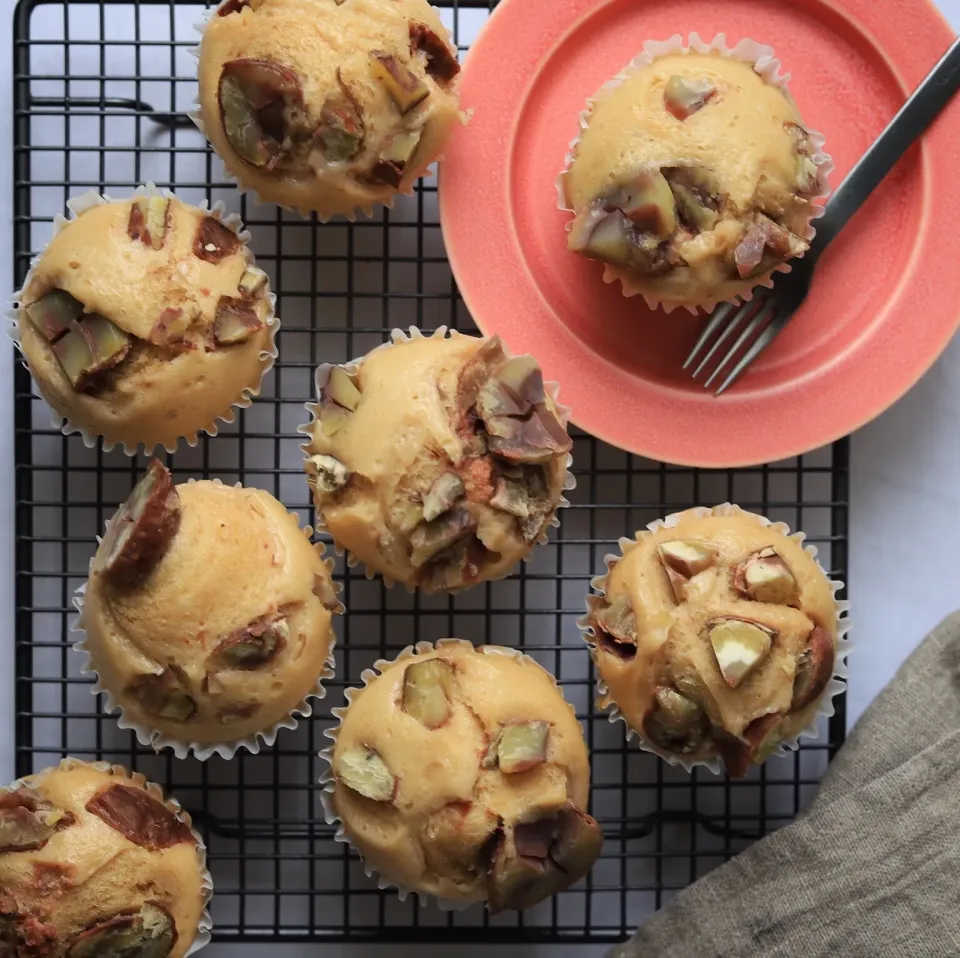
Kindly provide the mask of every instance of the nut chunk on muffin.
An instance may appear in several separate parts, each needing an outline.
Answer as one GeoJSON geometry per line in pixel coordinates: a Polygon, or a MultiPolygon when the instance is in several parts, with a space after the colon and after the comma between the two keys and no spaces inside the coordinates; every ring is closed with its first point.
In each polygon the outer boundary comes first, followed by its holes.
{"type": "Polygon", "coordinates": [[[242,187],[254,188],[265,200],[327,216],[352,213],[389,200],[397,190],[407,190],[435,159],[460,115],[456,87],[459,68],[455,50],[436,11],[424,0],[227,0],[205,27],[199,62],[200,115],[204,131],[242,187]]]}
{"type": "Polygon", "coordinates": [[[80,627],[87,633],[84,646],[103,687],[134,725],[157,745],[192,746],[202,758],[215,750],[229,756],[237,743],[248,745],[260,733],[271,743],[278,722],[292,726],[291,713],[304,712],[306,696],[318,693],[318,682],[327,675],[333,639],[331,614],[340,609],[326,563],[294,516],[266,492],[201,481],[175,486],[168,471],[156,460],[112,520],[93,561],[81,611],[80,627]]]}
{"type": "Polygon", "coordinates": [[[213,428],[217,419],[230,417],[231,408],[259,390],[260,380],[272,362],[274,324],[266,274],[252,266],[252,256],[241,238],[215,215],[166,195],[147,195],[88,207],[60,230],[36,262],[19,299],[18,338],[40,393],[62,417],[89,437],[100,436],[111,446],[119,442],[130,450],[142,442],[148,451],[160,444],[172,450],[181,436],[193,441],[199,431],[213,428]]]}
{"type": "Polygon", "coordinates": [[[174,802],[164,801],[159,789],[120,768],[65,759],[60,765],[29,777],[0,792],[0,955],[16,958],[47,956],[59,958],[183,958],[196,940],[209,896],[204,852],[186,814],[174,802]]]}
{"type": "Polygon", "coordinates": [[[531,659],[512,650],[442,639],[435,648],[422,642],[415,654],[409,649],[393,662],[376,664],[381,673],[351,695],[329,756],[332,778],[324,795],[328,810],[341,820],[345,834],[371,868],[401,889],[459,902],[487,901],[491,912],[529,907],[575,883],[590,870],[604,842],[599,826],[585,811],[589,788],[589,762],[579,723],[550,675],[531,659]]]}
{"type": "Polygon", "coordinates": [[[306,470],[320,518],[336,542],[364,564],[392,579],[433,592],[458,589],[506,574],[516,562],[528,555],[549,525],[562,498],[571,441],[535,360],[529,356],[507,357],[498,338],[484,340],[455,334],[401,340],[375,349],[357,364],[319,368],[318,377],[319,403],[311,409],[317,420],[308,427],[306,470]]]}
{"type": "Polygon", "coordinates": [[[817,563],[798,541],[752,515],[727,507],[705,516],[701,509],[682,514],[676,524],[639,536],[612,565],[602,585],[604,595],[590,597],[589,624],[594,657],[605,689],[599,704],[616,706],[628,724],[662,755],[693,763],[722,757],[731,776],[743,777],[752,763],[763,763],[784,740],[792,740],[812,722],[835,668],[838,637],[838,612],[831,584],[817,563]]]}
{"type": "Polygon", "coordinates": [[[692,53],[664,55],[631,71],[619,84],[601,92],[592,106],[562,183],[567,204],[576,214],[568,239],[569,249],[607,264],[611,275],[623,279],[625,292],[645,294],[650,302],[694,306],[732,298],[756,285],[778,265],[807,251],[806,228],[814,212],[811,201],[824,192],[813,143],[793,102],[784,90],[760,76],[749,63],[715,53],[692,53]]]}

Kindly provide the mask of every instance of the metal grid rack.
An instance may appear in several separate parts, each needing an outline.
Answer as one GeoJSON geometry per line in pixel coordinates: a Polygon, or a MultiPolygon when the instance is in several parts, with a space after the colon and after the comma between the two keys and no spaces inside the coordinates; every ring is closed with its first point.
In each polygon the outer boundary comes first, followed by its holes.
{"type": "MultiPolygon", "coordinates": [[[[625,744],[622,729],[593,710],[593,671],[575,625],[589,582],[618,538],[664,514],[695,504],[731,500],[807,531],[833,577],[844,578],[847,555],[848,448],[845,441],[804,457],[749,470],[709,472],[667,466],[624,454],[578,431],[573,454],[578,486],[551,542],[507,580],[453,598],[412,596],[337,565],[349,614],[338,623],[337,676],[314,718],[280,735],[275,748],[203,764],[146,750],[101,712],[72,650],[73,592],[83,582],[97,532],[132,486],[146,460],[91,449],[51,428],[45,403],[33,396],[29,375],[18,366],[15,378],[16,456],[16,773],[37,771],[65,754],[123,762],[169,787],[192,813],[207,839],[217,891],[213,909],[216,940],[281,941],[564,942],[618,941],[679,890],[765,833],[789,822],[805,804],[844,734],[844,700],[819,740],[735,783],[701,770],[689,775],[625,744]],[[317,784],[330,709],[367,666],[415,641],[449,636],[521,646],[555,674],[580,715],[592,754],[592,810],[607,834],[603,855],[588,881],[523,914],[489,918],[479,907],[450,915],[379,890],[321,819],[317,784]]],[[[69,197],[93,188],[122,196],[149,179],[190,201],[222,199],[253,230],[253,247],[278,293],[280,359],[259,400],[218,437],[168,457],[177,480],[210,475],[263,487],[311,522],[311,506],[300,463],[296,428],[304,419],[315,364],[359,356],[398,326],[472,328],[445,259],[433,180],[368,222],[323,224],[240,198],[202,137],[184,116],[195,94],[195,26],[207,13],[202,5],[161,0],[78,2],[23,0],[15,12],[15,279],[19,283],[69,197]]],[[[440,8],[462,51],[490,13],[487,2],[454,0],[440,8]]]]}

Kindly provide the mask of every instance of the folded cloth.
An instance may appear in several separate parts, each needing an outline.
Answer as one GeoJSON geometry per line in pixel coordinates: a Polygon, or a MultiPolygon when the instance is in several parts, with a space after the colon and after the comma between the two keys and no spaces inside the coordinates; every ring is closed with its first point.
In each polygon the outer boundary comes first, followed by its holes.
{"type": "Polygon", "coordinates": [[[632,940],[611,950],[607,958],[898,958],[946,958],[960,954],[960,613],[955,613],[928,635],[864,714],[831,765],[811,806],[792,824],[772,834],[687,888],[643,925],[632,940]]]}

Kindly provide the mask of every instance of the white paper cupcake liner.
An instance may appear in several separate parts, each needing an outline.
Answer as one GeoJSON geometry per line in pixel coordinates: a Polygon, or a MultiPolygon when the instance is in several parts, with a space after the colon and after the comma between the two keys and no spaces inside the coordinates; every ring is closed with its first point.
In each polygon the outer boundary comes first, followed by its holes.
{"type": "MultiPolygon", "coordinates": [[[[329,650],[324,667],[314,687],[286,717],[269,728],[240,739],[214,744],[180,740],[132,719],[103,682],[93,664],[86,632],[85,613],[85,598],[87,581],[74,592],[73,603],[78,612],[77,618],[71,626],[71,631],[83,635],[72,647],[83,655],[81,674],[94,676],[95,681],[90,694],[104,693],[102,713],[109,715],[118,714],[117,723],[119,728],[132,730],[141,744],[152,748],[158,752],[169,747],[178,759],[186,758],[191,751],[198,761],[206,761],[215,754],[228,761],[241,749],[258,754],[262,745],[273,747],[280,729],[297,729],[300,719],[308,719],[313,713],[313,700],[323,699],[326,695],[325,682],[334,678],[336,634],[331,617],[329,650]]],[[[332,579],[334,560],[329,557],[324,560],[335,593],[342,591],[342,585],[332,579]]],[[[341,601],[331,612],[331,616],[344,614],[345,608],[341,601]]],[[[105,522],[104,535],[97,537],[97,547],[103,540],[113,520],[109,519],[105,522]]],[[[88,578],[92,573],[96,550],[88,565],[88,578]]],[[[300,527],[305,534],[313,532],[307,527],[300,527]]],[[[316,543],[313,547],[322,551],[322,544],[316,543]]],[[[219,479],[212,479],[215,484],[222,484],[219,479]]],[[[241,483],[235,483],[234,488],[242,488],[241,483]]],[[[187,484],[192,484],[198,480],[190,479],[187,484]]]]}
{"type": "MultiPolygon", "coordinates": [[[[333,841],[349,846],[359,853],[347,835],[342,821],[336,811],[333,801],[336,784],[333,769],[333,754],[343,721],[353,699],[362,689],[358,687],[350,687],[343,692],[348,705],[332,709],[331,713],[337,720],[337,725],[324,731],[324,736],[331,740],[331,745],[320,751],[319,756],[327,765],[319,780],[322,787],[320,794],[326,824],[338,826],[333,841]]],[[[516,659],[531,658],[518,649],[487,645],[475,646],[468,641],[454,638],[443,638],[434,643],[422,641],[405,648],[393,659],[382,659],[375,662],[372,668],[362,671],[361,678],[364,688],[381,675],[385,668],[397,662],[446,647],[467,646],[478,653],[486,655],[503,655],[516,659]]],[[[400,901],[404,901],[410,893],[416,895],[422,907],[432,904],[445,911],[462,911],[474,905],[483,905],[484,899],[468,902],[443,898],[402,886],[384,877],[360,856],[364,871],[367,877],[375,879],[380,890],[395,889],[400,901]]],[[[548,672],[556,685],[556,679],[548,672]]],[[[544,668],[531,659],[540,668],[544,668]]]]}
{"type": "MultiPolygon", "coordinates": [[[[245,387],[240,397],[208,426],[189,436],[179,437],[192,447],[197,446],[201,432],[213,438],[219,433],[219,423],[231,423],[236,420],[237,410],[249,407],[262,388],[263,379],[273,367],[278,355],[276,336],[281,323],[276,314],[276,295],[268,290],[269,315],[266,322],[271,331],[270,348],[260,352],[260,359],[265,361],[262,367],[260,380],[255,388],[245,387]]],[[[134,456],[142,445],[146,455],[161,444],[148,448],[143,442],[133,445],[110,441],[96,433],[92,435],[82,428],[73,424],[47,403],[51,416],[51,425],[66,435],[79,433],[85,446],[92,449],[100,444],[106,453],[119,444],[127,456],[134,456]]],[[[121,200],[92,190],[66,201],[70,216],[57,215],[54,219],[51,241],[68,225],[89,209],[121,200]]],[[[44,255],[42,250],[32,261],[22,288],[13,294],[11,305],[7,312],[7,333],[21,354],[23,365],[30,371],[20,340],[19,325],[19,303],[24,292],[32,281],[35,270],[44,255]]],[[[210,208],[206,200],[197,205],[180,200],[186,206],[208,212],[235,233],[250,253],[249,267],[256,267],[253,255],[249,248],[250,232],[245,229],[239,214],[226,214],[226,206],[219,200],[210,208]]],[[[162,196],[166,198],[178,199],[174,193],[148,182],[134,190],[131,196],[162,196]]],[[[31,373],[34,394],[43,399],[41,394],[31,373]]],[[[176,444],[162,447],[169,453],[175,452],[176,444]]]]}
{"type": "MultiPolygon", "coordinates": [[[[790,74],[781,74],[781,63],[775,56],[773,48],[748,38],[742,39],[732,48],[728,46],[725,35],[720,33],[707,43],[694,31],[686,43],[679,33],[664,41],[647,41],[638,55],[589,99],[579,118],[580,133],[570,142],[563,169],[556,179],[559,210],[574,213],[566,196],[565,178],[576,156],[576,150],[594,107],[608,93],[619,86],[637,71],[665,55],[694,52],[702,54],[713,53],[751,64],[755,72],[767,82],[778,87],[792,104],[793,100],[788,88],[790,74]]],[[[831,155],[824,152],[825,139],[821,132],[806,127],[814,152],[812,158],[818,169],[818,191],[811,201],[811,212],[803,238],[811,243],[817,233],[813,222],[823,214],[830,193],[828,178],[835,168],[831,155]]],[[[603,277],[608,284],[620,281],[625,297],[641,295],[651,309],[662,307],[668,314],[682,304],[662,301],[636,283],[628,272],[606,264],[603,277]]],[[[686,305],[682,307],[695,316],[700,309],[710,312],[723,302],[733,303],[750,302],[757,287],[772,288],[774,274],[791,271],[790,261],[779,265],[762,281],[745,280],[745,288],[732,298],[720,298],[695,306],[686,305]]],[[[565,225],[568,233],[572,226],[572,220],[565,225]]]]}
{"type": "MultiPolygon", "coordinates": [[[[391,331],[390,340],[376,347],[364,356],[339,365],[352,375],[357,373],[366,357],[377,351],[390,348],[397,343],[404,343],[423,338],[455,338],[465,336],[472,339],[479,338],[442,325],[431,331],[424,331],[412,326],[406,331],[396,328],[391,331]]],[[[310,401],[304,405],[310,417],[309,422],[298,427],[298,432],[308,437],[301,447],[305,462],[309,458],[314,426],[319,421],[320,401],[310,401]]],[[[537,546],[549,543],[549,530],[560,526],[558,511],[571,505],[566,497],[561,496],[553,515],[527,555],[520,561],[527,562],[531,560],[537,546]]],[[[558,419],[565,429],[569,427],[571,409],[559,402],[559,382],[545,381],[543,387],[555,405],[558,419]]],[[[360,560],[338,543],[327,528],[318,510],[316,520],[316,531],[328,534],[334,541],[335,552],[339,556],[345,555],[348,567],[353,568],[360,564],[360,560]]],[[[564,481],[562,487],[563,492],[569,492],[576,488],[576,480],[571,470],[573,459],[572,455],[568,454],[564,481]]],[[[326,380],[327,371],[337,364],[323,363],[315,371],[315,392],[319,400],[320,384],[326,380]]],[[[379,576],[388,588],[392,588],[396,583],[394,579],[365,564],[364,571],[368,580],[379,576]]],[[[506,570],[502,575],[482,580],[452,592],[463,591],[488,581],[499,581],[509,576],[517,566],[513,566],[506,570]]],[[[404,583],[405,587],[409,593],[417,592],[414,586],[404,583]]],[[[514,355],[503,344],[504,354],[510,359],[514,355]]]]}
{"type": "Polygon", "coordinates": [[[145,789],[149,795],[159,801],[189,828],[197,844],[197,864],[202,877],[203,906],[195,939],[185,953],[185,958],[198,952],[210,942],[213,923],[209,908],[214,889],[212,877],[207,865],[207,849],[202,837],[193,826],[191,816],[173,796],[167,796],[161,786],[147,780],[141,773],[131,771],[122,766],[103,761],[86,762],[66,756],[56,765],[19,779],[4,787],[0,787],[0,793],[7,793],[22,787],[34,787],[52,772],[59,770],[68,770],[79,767],[90,767],[145,789]]]}
{"type": "MultiPolygon", "coordinates": [[[[683,519],[691,517],[726,516],[748,517],[803,545],[806,535],[802,532],[792,533],[788,525],[782,522],[774,522],[761,515],[749,512],[728,502],[714,507],[698,507],[669,515],[648,524],[645,531],[639,531],[633,539],[624,537],[619,540],[620,554],[607,554],[603,559],[608,572],[592,579],[590,583],[592,591],[586,598],[586,614],[576,622],[593,654],[596,648],[591,618],[602,602],[609,573],[637,544],[662,528],[673,528],[683,519]]],[[[819,701],[817,710],[811,722],[794,736],[784,740],[768,758],[797,750],[801,739],[817,740],[820,736],[820,720],[835,715],[834,697],[845,690],[848,671],[847,658],[854,644],[846,637],[851,627],[849,615],[850,602],[836,601],[837,620],[837,643],[833,674],[819,701]]],[[[610,700],[600,709],[607,712],[610,723],[624,722],[626,740],[636,739],[641,750],[657,755],[672,765],[679,765],[689,772],[696,767],[704,767],[717,774],[724,773],[724,763],[719,757],[709,760],[690,760],[659,748],[647,741],[640,731],[632,727],[616,703],[610,700]]],[[[803,549],[827,575],[817,557],[817,546],[806,544],[803,549]]],[[[610,691],[599,675],[597,681],[598,704],[610,691]]],[[[827,578],[835,595],[845,587],[842,581],[827,578]]]]}
{"type": "MultiPolygon", "coordinates": [[[[314,213],[322,224],[341,217],[352,224],[359,214],[371,219],[378,208],[393,209],[397,196],[411,197],[415,195],[415,185],[421,181],[433,178],[436,174],[429,168],[442,162],[445,156],[442,152],[420,168],[416,176],[412,177],[405,188],[398,189],[382,200],[374,200],[367,204],[359,204],[349,213],[325,214],[308,207],[292,206],[263,198],[256,188],[245,184],[229,166],[225,158],[217,154],[223,164],[225,178],[234,183],[240,196],[248,194],[256,206],[271,205],[297,214],[308,220],[314,213]]],[[[193,108],[186,114],[211,146],[212,142],[205,131],[198,94],[193,101],[193,108]]],[[[208,18],[193,25],[202,38],[208,25],[216,15],[220,4],[212,8],[208,18]]],[[[200,64],[200,45],[186,50],[200,64]]],[[[465,125],[469,122],[471,111],[460,109],[461,124],[465,125]]]]}

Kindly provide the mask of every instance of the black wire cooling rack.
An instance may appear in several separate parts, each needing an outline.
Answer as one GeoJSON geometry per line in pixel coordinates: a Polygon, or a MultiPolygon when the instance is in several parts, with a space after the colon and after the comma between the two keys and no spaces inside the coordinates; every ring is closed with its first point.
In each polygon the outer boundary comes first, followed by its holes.
{"type": "MultiPolygon", "coordinates": [[[[337,677],[313,719],[280,734],[276,748],[203,764],[145,750],[101,711],[72,649],[73,591],[83,582],[98,531],[128,493],[146,460],[91,449],[51,428],[46,405],[32,394],[30,376],[18,365],[15,378],[16,468],[16,765],[21,776],[54,763],[64,754],[121,762],[168,786],[191,812],[206,838],[217,891],[213,908],[216,941],[603,942],[619,940],[679,890],[765,833],[790,821],[805,804],[844,734],[844,700],[819,740],[735,783],[701,770],[689,775],[625,744],[622,729],[592,709],[594,674],[575,625],[590,581],[619,537],[673,510],[730,500],[808,531],[832,577],[845,578],[847,556],[848,446],[844,442],[797,459],[748,470],[709,472],[666,466],[625,454],[577,432],[573,458],[578,485],[550,544],[506,581],[476,588],[454,599],[412,596],[337,565],[349,614],[338,623],[337,677]],[[607,834],[603,855],[587,881],[534,909],[491,919],[478,907],[450,915],[380,890],[322,820],[317,784],[329,713],[363,669],[414,641],[448,636],[520,646],[556,674],[580,716],[593,756],[592,810],[607,834]]],[[[433,180],[368,222],[324,224],[241,199],[187,116],[195,93],[194,48],[205,7],[171,0],[85,3],[26,0],[15,15],[15,273],[19,283],[69,197],[93,189],[123,196],[145,180],[175,189],[185,201],[222,200],[252,229],[254,249],[278,296],[280,360],[256,403],[216,437],[168,458],[177,480],[208,475],[263,487],[311,522],[311,505],[300,461],[296,428],[304,420],[315,364],[359,356],[399,326],[472,328],[445,259],[433,180]]],[[[490,13],[487,3],[442,4],[442,15],[464,51],[490,13]]]]}

